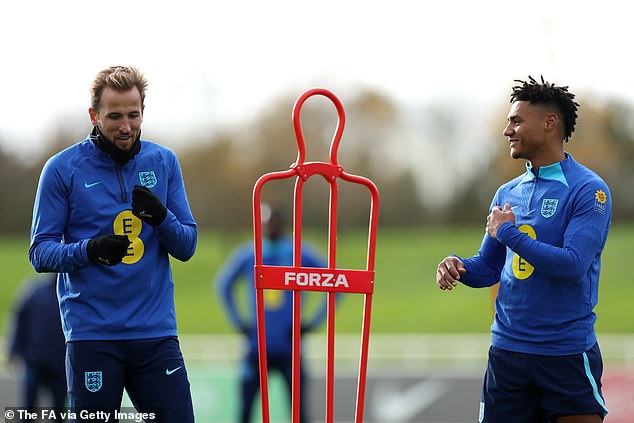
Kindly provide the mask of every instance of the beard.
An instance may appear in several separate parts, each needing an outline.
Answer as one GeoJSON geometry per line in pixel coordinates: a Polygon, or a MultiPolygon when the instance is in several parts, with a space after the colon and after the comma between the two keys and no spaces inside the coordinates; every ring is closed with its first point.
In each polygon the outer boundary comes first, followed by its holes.
{"type": "Polygon", "coordinates": [[[91,140],[103,151],[107,153],[116,163],[122,165],[126,163],[139,152],[141,147],[140,138],[140,132],[127,150],[121,149],[110,140],[106,138],[96,125],[94,126],[90,136],[91,140]]]}

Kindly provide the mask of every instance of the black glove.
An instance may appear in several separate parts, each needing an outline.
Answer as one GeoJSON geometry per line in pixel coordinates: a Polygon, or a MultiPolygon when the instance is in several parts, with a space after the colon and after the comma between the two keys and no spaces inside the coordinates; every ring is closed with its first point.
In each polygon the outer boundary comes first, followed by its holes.
{"type": "Polygon", "coordinates": [[[132,213],[139,218],[153,226],[157,226],[161,224],[167,215],[167,210],[161,201],[151,190],[144,186],[136,185],[135,186],[132,192],[132,213]]]}
{"type": "Polygon", "coordinates": [[[127,252],[130,242],[127,235],[120,235],[110,234],[101,236],[100,236],[90,240],[87,245],[87,253],[88,257],[91,262],[104,264],[109,266],[113,266],[120,263],[127,252]]]}

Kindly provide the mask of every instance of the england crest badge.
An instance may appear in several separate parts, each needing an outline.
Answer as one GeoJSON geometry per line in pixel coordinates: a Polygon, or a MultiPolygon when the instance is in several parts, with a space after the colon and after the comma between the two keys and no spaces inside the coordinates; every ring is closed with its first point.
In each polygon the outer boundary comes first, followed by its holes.
{"type": "Polygon", "coordinates": [[[559,199],[543,199],[541,210],[541,215],[545,218],[549,218],[553,216],[556,212],[559,199]]]}
{"type": "Polygon", "coordinates": [[[152,188],[157,185],[157,178],[154,171],[152,170],[150,171],[141,171],[139,172],[139,176],[140,184],[148,188],[152,188]]]}
{"type": "Polygon", "coordinates": [[[102,371],[86,371],[85,374],[85,386],[87,390],[94,393],[100,390],[102,386],[102,371]]]}

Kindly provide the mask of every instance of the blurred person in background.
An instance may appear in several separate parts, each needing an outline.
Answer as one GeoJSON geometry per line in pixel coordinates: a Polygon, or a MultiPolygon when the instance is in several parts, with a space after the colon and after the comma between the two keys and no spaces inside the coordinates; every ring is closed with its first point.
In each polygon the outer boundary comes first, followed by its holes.
{"type": "Polygon", "coordinates": [[[8,354],[10,362],[20,367],[19,384],[20,407],[33,412],[36,406],[47,406],[40,401],[42,392],[48,393],[57,416],[63,409],[66,399],[65,344],[56,292],[57,274],[51,273],[41,277],[37,277],[28,281],[24,291],[16,301],[12,315],[12,324],[9,331],[8,354]]]}
{"type": "Polygon", "coordinates": [[[507,125],[502,134],[508,138],[511,158],[526,160],[526,172],[498,189],[492,201],[481,246],[477,254],[467,259],[452,255],[440,261],[436,274],[439,289],[451,291],[459,282],[470,287],[490,287],[499,282],[488,362],[483,387],[479,422],[516,422],[599,423],[608,412],[601,391],[602,359],[594,327],[601,259],[611,222],[612,203],[608,187],[598,175],[577,162],[563,148],[575,129],[578,104],[566,86],[557,86],[542,79],[538,81],[529,76],[529,81],[515,80],[520,84],[513,87],[507,125]]]}
{"type": "Polygon", "coordinates": [[[50,158],[42,170],[34,204],[29,258],[36,272],[56,272],[60,274],[57,287],[63,328],[67,344],[66,369],[70,407],[79,417],[82,410],[94,410],[112,413],[120,408],[124,388],[138,413],[155,413],[154,421],[177,422],[194,422],[190,385],[178,339],[170,256],[185,262],[194,255],[197,241],[197,227],[190,209],[178,160],[173,150],[140,138],[147,79],[136,67],[114,66],[99,72],[92,82],[89,115],[93,128],[87,137],[50,158]]]}
{"type": "MultiPolygon", "coordinates": [[[[245,351],[240,370],[240,397],[241,403],[239,423],[250,423],[254,400],[260,388],[254,278],[254,246],[251,241],[236,248],[216,276],[214,283],[233,327],[245,336],[245,351]],[[244,298],[238,298],[238,291],[244,294],[244,298]],[[244,290],[238,289],[241,283],[244,290]]],[[[292,390],[292,335],[293,313],[293,290],[264,290],[267,352],[267,363],[269,370],[274,370],[280,373],[284,380],[290,397],[292,390]]],[[[262,257],[264,265],[284,266],[293,266],[293,239],[285,234],[286,219],[281,209],[264,205],[262,209],[262,220],[264,228],[262,244],[262,257]]],[[[302,334],[312,331],[319,327],[327,317],[327,294],[321,293],[323,300],[306,323],[302,323],[301,330],[302,334]]],[[[327,264],[324,258],[316,253],[309,245],[302,245],[302,267],[326,268],[327,264]]],[[[301,366],[300,401],[300,423],[308,423],[306,371],[302,362],[301,366]]]]}

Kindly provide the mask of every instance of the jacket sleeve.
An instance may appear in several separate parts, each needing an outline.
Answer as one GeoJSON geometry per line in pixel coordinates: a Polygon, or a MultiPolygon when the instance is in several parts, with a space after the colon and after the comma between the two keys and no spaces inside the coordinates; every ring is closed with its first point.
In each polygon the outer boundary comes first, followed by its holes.
{"type": "MultiPolygon", "coordinates": [[[[590,188],[577,197],[585,199],[574,208],[569,222],[564,233],[563,245],[559,247],[535,240],[521,231],[509,221],[500,226],[497,235],[498,240],[519,255],[542,273],[556,279],[573,282],[580,281],[605,244],[610,224],[611,206],[609,195],[606,199],[606,209],[599,210],[595,207],[594,188],[590,188]]],[[[603,186],[602,189],[607,192],[607,186],[603,186]]]]}
{"type": "MultiPolygon", "coordinates": [[[[468,286],[476,288],[489,287],[494,285],[499,282],[500,276],[505,263],[506,255],[506,247],[498,241],[487,234],[485,234],[477,254],[467,259],[456,256],[462,260],[464,264],[466,272],[460,277],[460,282],[468,286]]],[[[500,187],[495,194],[489,208],[489,212],[499,203],[500,187]]]]}
{"type": "Polygon", "coordinates": [[[28,317],[27,308],[28,299],[31,293],[26,294],[28,295],[23,295],[15,305],[15,308],[13,312],[13,321],[10,329],[8,347],[8,354],[10,358],[15,357],[20,357],[24,358],[26,355],[28,338],[27,340],[26,326],[28,326],[27,321],[28,317]]]}
{"type": "Polygon", "coordinates": [[[187,261],[192,257],[195,251],[197,243],[197,226],[193,217],[188,201],[179,162],[174,153],[170,151],[170,176],[166,203],[167,213],[164,221],[156,227],[157,232],[161,245],[175,258],[182,261],[187,261]]]}
{"type": "Polygon", "coordinates": [[[504,266],[506,253],[506,247],[496,240],[487,234],[485,234],[480,248],[477,254],[471,257],[466,259],[459,257],[463,262],[465,267],[466,273],[461,275],[460,282],[468,286],[476,288],[489,287],[494,285],[499,282],[501,272],[504,266]]]}
{"type": "Polygon", "coordinates": [[[253,275],[253,271],[247,272],[246,268],[251,262],[252,253],[247,250],[248,246],[246,245],[235,250],[226,262],[221,268],[214,281],[214,287],[220,298],[222,303],[226,310],[230,321],[234,327],[239,329],[247,327],[248,325],[241,315],[235,298],[236,292],[235,290],[239,281],[244,278],[248,279],[249,275],[253,275]]]}
{"type": "Polygon", "coordinates": [[[64,243],[64,230],[69,213],[68,188],[64,182],[68,177],[58,166],[58,162],[54,156],[45,165],[41,174],[34,203],[29,252],[29,259],[36,272],[70,272],[90,265],[86,252],[86,246],[89,240],[80,240],[76,242],[64,243]]]}

